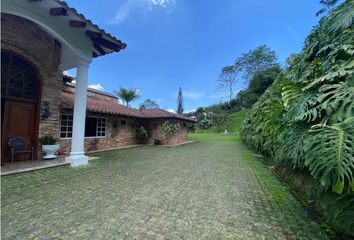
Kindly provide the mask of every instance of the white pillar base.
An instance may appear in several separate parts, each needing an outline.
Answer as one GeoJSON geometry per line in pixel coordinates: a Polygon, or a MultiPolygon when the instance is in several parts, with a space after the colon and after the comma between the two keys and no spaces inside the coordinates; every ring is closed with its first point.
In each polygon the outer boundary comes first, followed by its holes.
{"type": "Polygon", "coordinates": [[[71,153],[70,156],[69,156],[64,159],[68,162],[70,162],[72,167],[74,167],[86,165],[88,164],[88,157],[83,154],[84,153],[75,154],[71,153]]]}

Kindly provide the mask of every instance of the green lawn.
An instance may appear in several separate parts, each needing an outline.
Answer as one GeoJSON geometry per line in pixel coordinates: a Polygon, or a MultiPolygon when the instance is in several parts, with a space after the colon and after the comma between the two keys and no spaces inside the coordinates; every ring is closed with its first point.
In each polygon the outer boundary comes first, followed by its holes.
{"type": "Polygon", "coordinates": [[[239,133],[241,129],[243,121],[246,115],[249,110],[247,109],[243,110],[241,110],[241,111],[230,114],[229,119],[230,119],[228,127],[228,131],[231,132],[235,133],[239,133]]]}
{"type": "Polygon", "coordinates": [[[1,200],[2,213],[1,220],[2,239],[213,239],[323,239],[327,238],[318,225],[310,220],[301,206],[283,185],[268,170],[263,164],[255,160],[252,154],[241,142],[222,142],[197,142],[177,147],[147,146],[123,150],[102,152],[94,155],[101,157],[84,167],[74,168],[67,166],[2,177],[1,200]]]}
{"type": "Polygon", "coordinates": [[[188,140],[191,141],[216,141],[231,142],[240,141],[240,137],[239,134],[227,134],[227,135],[219,133],[189,133],[188,136],[188,140]]]}

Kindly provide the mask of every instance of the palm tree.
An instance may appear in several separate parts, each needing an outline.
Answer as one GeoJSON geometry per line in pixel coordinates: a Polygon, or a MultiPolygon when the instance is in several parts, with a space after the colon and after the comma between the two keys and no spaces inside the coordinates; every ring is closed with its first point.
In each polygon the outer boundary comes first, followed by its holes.
{"type": "Polygon", "coordinates": [[[320,3],[321,4],[323,5],[323,9],[322,7],[316,14],[316,16],[318,16],[326,12],[330,13],[332,9],[339,1],[340,0],[321,0],[320,3]]]}
{"type": "Polygon", "coordinates": [[[140,97],[138,94],[139,90],[136,88],[134,88],[128,89],[121,86],[120,87],[118,91],[114,91],[115,94],[123,100],[123,104],[125,102],[127,107],[128,105],[129,107],[129,102],[130,102],[140,97]]]}

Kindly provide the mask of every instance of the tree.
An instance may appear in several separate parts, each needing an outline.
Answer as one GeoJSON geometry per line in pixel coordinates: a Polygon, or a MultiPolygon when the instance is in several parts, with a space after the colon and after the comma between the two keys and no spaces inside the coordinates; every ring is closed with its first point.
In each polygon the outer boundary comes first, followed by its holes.
{"type": "Polygon", "coordinates": [[[325,13],[325,12],[330,13],[332,9],[339,1],[340,0],[321,0],[320,3],[320,4],[324,7],[320,9],[316,14],[316,16],[318,16],[325,13]]]}
{"type": "Polygon", "coordinates": [[[152,109],[159,108],[159,105],[154,101],[150,99],[145,100],[143,103],[140,104],[140,109],[152,109]]]}
{"type": "Polygon", "coordinates": [[[237,72],[234,66],[227,66],[223,67],[218,80],[217,79],[218,86],[217,84],[217,88],[222,90],[225,89],[228,91],[229,101],[231,101],[233,94],[233,88],[236,81],[236,78],[237,72]]]}
{"type": "Polygon", "coordinates": [[[276,53],[267,46],[265,45],[261,45],[255,49],[243,54],[235,60],[235,64],[234,65],[235,71],[240,72],[241,72],[243,76],[242,77],[246,80],[247,84],[253,77],[256,73],[260,71],[268,68],[277,64],[277,57],[276,53]]]}
{"type": "Polygon", "coordinates": [[[182,88],[180,87],[179,89],[177,103],[177,113],[179,114],[183,114],[184,109],[183,104],[183,97],[182,88]]]}
{"type": "Polygon", "coordinates": [[[263,94],[268,87],[271,86],[274,81],[277,77],[281,71],[281,69],[279,65],[275,65],[271,67],[257,72],[251,80],[249,84],[249,90],[259,95],[259,96],[263,94]]]}
{"type": "Polygon", "coordinates": [[[127,107],[128,105],[129,107],[129,102],[130,102],[140,97],[138,94],[138,91],[140,91],[136,88],[127,89],[121,86],[118,91],[114,91],[115,94],[123,100],[123,104],[125,102],[127,107]]]}
{"type": "Polygon", "coordinates": [[[217,131],[220,132],[222,127],[224,126],[226,130],[228,118],[228,114],[225,112],[219,112],[217,113],[213,113],[210,118],[211,118],[213,125],[217,127],[217,131]]]}

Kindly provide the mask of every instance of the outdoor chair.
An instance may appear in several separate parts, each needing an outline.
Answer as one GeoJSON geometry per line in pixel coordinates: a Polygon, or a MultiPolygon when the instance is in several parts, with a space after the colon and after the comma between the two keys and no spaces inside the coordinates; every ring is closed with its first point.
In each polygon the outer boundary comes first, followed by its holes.
{"type": "Polygon", "coordinates": [[[14,137],[9,140],[8,144],[11,150],[11,160],[13,164],[14,162],[14,158],[15,154],[31,153],[32,160],[33,160],[34,154],[34,150],[33,145],[29,151],[29,143],[26,138],[20,137],[14,137]]]}

